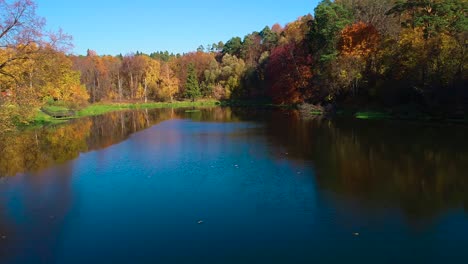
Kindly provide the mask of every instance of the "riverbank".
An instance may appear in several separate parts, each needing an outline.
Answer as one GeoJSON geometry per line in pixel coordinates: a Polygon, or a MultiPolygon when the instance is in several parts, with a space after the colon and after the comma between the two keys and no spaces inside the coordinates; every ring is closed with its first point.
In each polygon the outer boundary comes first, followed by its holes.
{"type": "Polygon", "coordinates": [[[319,116],[332,117],[341,117],[352,118],[360,120],[387,120],[408,121],[425,122],[448,123],[468,124],[468,115],[462,109],[451,111],[437,111],[410,106],[403,106],[392,108],[364,108],[341,106],[336,107],[329,105],[324,107],[310,104],[305,104],[297,106],[302,115],[306,117],[315,117],[319,116]]]}
{"type": "Polygon", "coordinates": [[[367,120],[390,120],[413,121],[429,122],[448,123],[457,123],[468,124],[468,116],[464,112],[442,113],[431,113],[416,111],[410,112],[404,111],[400,111],[393,109],[395,110],[384,110],[356,111],[353,115],[356,119],[367,120]]]}
{"type": "Polygon", "coordinates": [[[130,102],[120,103],[112,102],[91,104],[79,110],[72,110],[66,107],[60,106],[46,106],[39,110],[35,118],[27,127],[34,127],[64,123],[70,120],[78,118],[100,115],[116,111],[140,109],[169,108],[204,107],[216,106],[245,107],[261,107],[272,108],[297,109],[305,116],[338,116],[347,117],[364,120],[401,120],[426,122],[457,123],[468,124],[468,118],[465,113],[441,114],[427,113],[419,110],[398,108],[392,109],[362,109],[342,107],[325,107],[306,104],[300,105],[275,105],[268,101],[235,101],[201,100],[196,102],[188,101],[160,102],[138,103],[130,102]]]}
{"type": "Polygon", "coordinates": [[[201,100],[196,102],[186,101],[162,102],[134,103],[117,103],[115,102],[91,104],[79,110],[72,110],[64,106],[45,106],[41,109],[39,109],[34,120],[27,127],[33,127],[57,124],[63,123],[73,119],[92,116],[96,116],[116,111],[145,109],[166,108],[204,107],[215,106],[221,105],[221,102],[217,100],[201,100]],[[58,116],[60,117],[53,117],[58,116]]]}

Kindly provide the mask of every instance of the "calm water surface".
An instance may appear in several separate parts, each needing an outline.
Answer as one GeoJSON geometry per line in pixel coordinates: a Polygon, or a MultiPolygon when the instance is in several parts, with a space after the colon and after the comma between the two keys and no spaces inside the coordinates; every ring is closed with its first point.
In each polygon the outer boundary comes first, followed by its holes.
{"type": "Polygon", "coordinates": [[[378,121],[301,119],[296,112],[249,109],[210,108],[193,113],[168,109],[117,113],[81,120],[62,126],[29,131],[0,137],[0,264],[63,263],[67,264],[82,263],[468,263],[468,128],[461,126],[378,121]]]}

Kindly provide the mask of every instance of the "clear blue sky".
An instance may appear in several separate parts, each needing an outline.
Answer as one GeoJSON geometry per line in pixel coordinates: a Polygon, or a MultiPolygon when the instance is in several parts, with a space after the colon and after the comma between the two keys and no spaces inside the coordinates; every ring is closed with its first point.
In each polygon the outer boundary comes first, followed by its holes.
{"type": "Polygon", "coordinates": [[[70,1],[66,0],[36,0],[39,15],[46,18],[48,30],[61,28],[67,33],[73,35],[75,48],[73,52],[77,54],[85,54],[88,48],[96,51],[100,54],[124,54],[137,51],[142,51],[146,53],[162,50],[178,53],[193,51],[200,45],[204,45],[221,41],[225,42],[233,36],[243,36],[253,31],[258,31],[267,25],[271,26],[275,23],[285,24],[294,20],[301,15],[312,13],[319,0],[287,0],[283,1],[265,0],[204,0],[200,1],[178,0],[135,0],[131,1],[89,0],[70,1]]]}

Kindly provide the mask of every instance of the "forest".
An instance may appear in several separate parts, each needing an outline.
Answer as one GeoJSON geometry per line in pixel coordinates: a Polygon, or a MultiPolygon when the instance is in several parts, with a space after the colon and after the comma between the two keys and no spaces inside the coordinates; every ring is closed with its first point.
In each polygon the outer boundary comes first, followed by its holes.
{"type": "Polygon", "coordinates": [[[31,0],[0,1],[0,130],[10,129],[20,124],[31,122],[41,107],[48,105],[58,105],[78,109],[92,103],[161,101],[210,99],[261,102],[270,102],[276,105],[298,105],[304,103],[335,109],[388,109],[407,114],[439,115],[445,117],[466,118],[468,107],[467,70],[468,2],[464,0],[322,0],[312,14],[307,14],[286,25],[275,24],[243,36],[200,47],[195,51],[183,54],[174,54],[167,51],[148,54],[140,52],[115,56],[98,54],[90,48],[85,56],[70,54],[72,38],[61,31],[50,33],[45,28],[45,20],[36,14],[36,3],[31,0]]]}

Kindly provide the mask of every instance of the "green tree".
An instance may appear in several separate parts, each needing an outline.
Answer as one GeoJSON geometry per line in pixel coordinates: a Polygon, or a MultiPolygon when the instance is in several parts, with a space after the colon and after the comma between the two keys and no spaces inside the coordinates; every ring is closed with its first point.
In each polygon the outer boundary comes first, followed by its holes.
{"type": "Polygon", "coordinates": [[[389,10],[387,14],[402,15],[403,24],[404,26],[414,28],[418,27],[423,29],[425,39],[428,39],[440,33],[446,33],[453,34],[465,32],[468,30],[468,19],[466,15],[468,8],[468,2],[464,0],[399,0],[391,10],[389,10]]]}
{"type": "Polygon", "coordinates": [[[310,33],[310,37],[313,43],[314,48],[318,53],[320,61],[329,61],[334,59],[338,56],[337,45],[339,34],[345,27],[353,22],[351,11],[347,9],[341,4],[328,0],[324,0],[315,8],[315,18],[312,23],[312,29],[310,33]]]}
{"type": "Polygon", "coordinates": [[[240,57],[241,50],[243,45],[242,43],[242,39],[239,37],[234,37],[227,41],[223,48],[222,53],[225,54],[236,55],[234,56],[240,57]]]}
{"type": "Polygon", "coordinates": [[[194,102],[196,98],[200,97],[201,93],[199,84],[195,67],[193,63],[188,64],[188,71],[186,83],[185,87],[185,91],[186,97],[192,99],[192,102],[194,102]]]}
{"type": "Polygon", "coordinates": [[[274,32],[267,26],[258,34],[261,36],[263,45],[265,45],[268,50],[269,50],[276,46],[278,42],[279,36],[274,32]]]}

